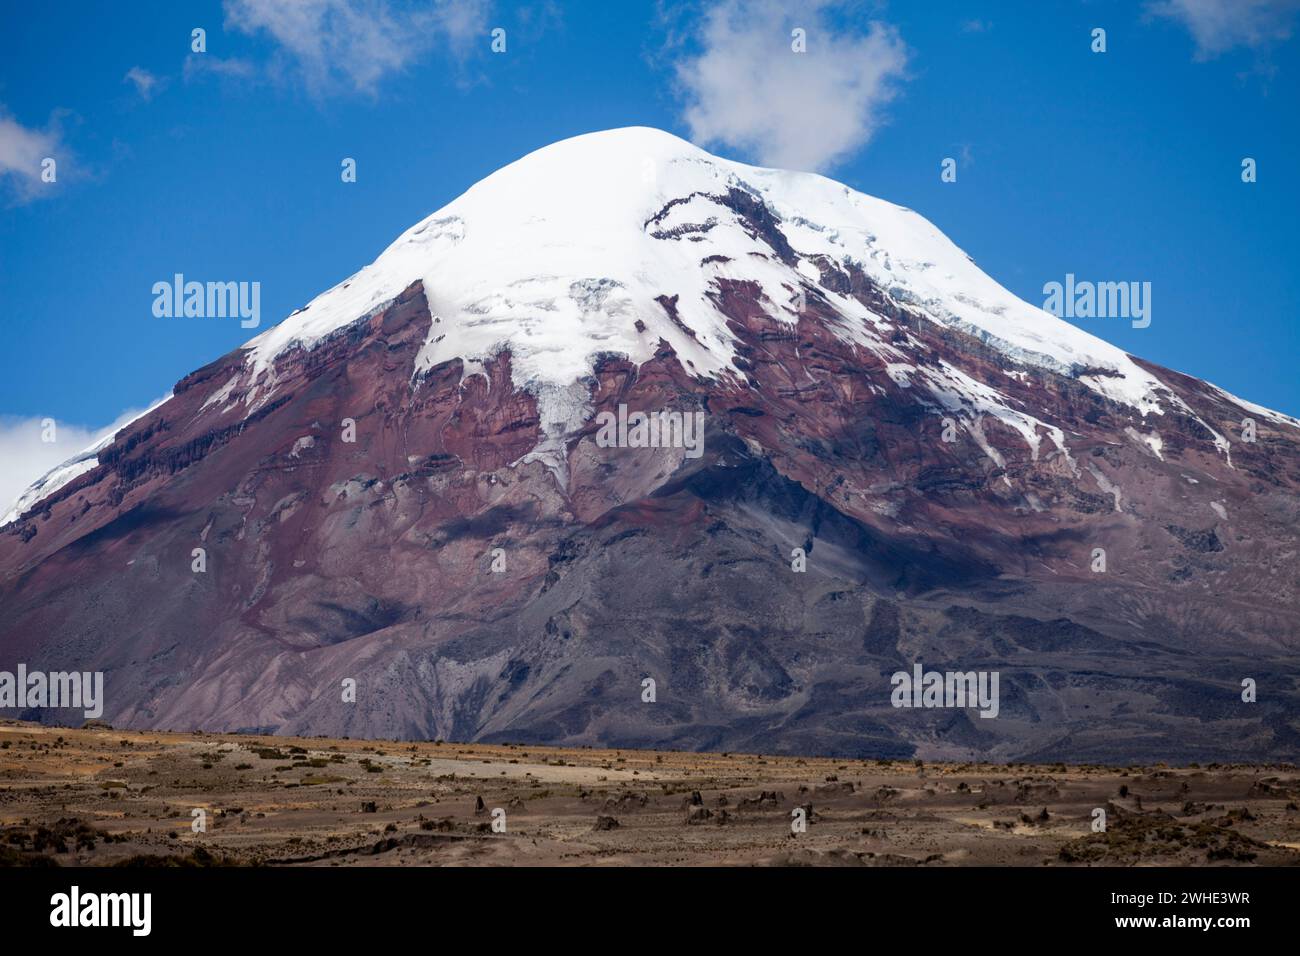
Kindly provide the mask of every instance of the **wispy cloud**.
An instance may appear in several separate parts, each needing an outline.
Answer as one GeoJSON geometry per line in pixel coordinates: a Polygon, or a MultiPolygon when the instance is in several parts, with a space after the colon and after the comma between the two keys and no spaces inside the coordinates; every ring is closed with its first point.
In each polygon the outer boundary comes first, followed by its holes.
{"type": "Polygon", "coordinates": [[[146,69],[134,65],[124,76],[123,81],[132,84],[141,98],[146,101],[151,100],[154,95],[162,90],[166,84],[165,79],[158,77],[146,69]]]}
{"type": "Polygon", "coordinates": [[[1297,13],[1300,9],[1300,0],[1158,0],[1147,4],[1146,10],[1149,15],[1176,21],[1188,29],[1196,44],[1196,60],[1208,60],[1239,47],[1260,50],[1289,39],[1292,35],[1297,13]]]}
{"type": "Polygon", "coordinates": [[[491,0],[311,0],[225,0],[226,26],[250,35],[264,34],[271,38],[310,92],[318,96],[343,88],[373,95],[385,76],[402,71],[439,41],[458,57],[467,53],[472,44],[487,41],[491,0]]]}
{"type": "Polygon", "coordinates": [[[257,69],[251,60],[240,58],[222,58],[209,53],[192,53],[186,56],[181,74],[186,82],[209,75],[231,80],[251,81],[257,78],[257,69]]]}
{"type": "Polygon", "coordinates": [[[61,180],[71,169],[70,156],[65,148],[57,113],[43,130],[22,125],[0,105],[0,183],[4,184],[12,202],[23,203],[52,194],[56,184],[42,180],[42,163],[48,157],[56,160],[56,174],[61,180]]]}
{"type": "Polygon", "coordinates": [[[676,75],[686,102],[683,118],[697,142],[723,144],[744,151],[766,165],[805,170],[826,170],[866,145],[883,121],[882,108],[895,96],[907,62],[907,50],[894,27],[876,21],[857,27],[833,21],[840,5],[830,0],[810,0],[791,13],[791,5],[772,0],[725,0],[706,10],[698,31],[699,46],[676,63],[676,75]],[[792,51],[792,29],[806,30],[806,53],[792,51]]]}

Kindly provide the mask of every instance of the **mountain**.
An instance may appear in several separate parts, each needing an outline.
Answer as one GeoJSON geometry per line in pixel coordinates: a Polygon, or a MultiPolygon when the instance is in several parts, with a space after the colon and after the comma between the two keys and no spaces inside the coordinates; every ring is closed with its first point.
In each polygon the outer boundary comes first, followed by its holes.
{"type": "Polygon", "coordinates": [[[717,158],[664,132],[634,127],[566,139],[504,167],[402,235],[371,264],[244,346],[177,382],[170,398],[34,486],[0,526],[0,667],[105,672],[105,719],[117,726],[900,757],[1113,761],[1293,759],[1300,755],[1299,422],[1125,353],[1005,291],[921,215],[815,175],[756,168],[717,158]],[[891,674],[923,669],[998,672],[1000,712],[891,706],[891,674]],[[601,434],[610,417],[663,411],[704,416],[701,447],[610,447],[601,434]]]}

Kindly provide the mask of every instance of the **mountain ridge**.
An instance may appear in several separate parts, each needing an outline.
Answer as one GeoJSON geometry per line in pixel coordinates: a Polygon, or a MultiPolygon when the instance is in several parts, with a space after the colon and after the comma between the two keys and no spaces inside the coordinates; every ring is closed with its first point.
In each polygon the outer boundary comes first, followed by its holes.
{"type": "Polygon", "coordinates": [[[252,341],[181,380],[168,400],[119,431],[84,469],[0,527],[0,659],[104,669],[110,721],[130,726],[882,755],[1109,760],[1295,758],[1300,600],[1296,584],[1300,434],[1290,418],[1243,405],[1216,387],[1130,356],[1011,296],[920,217],[823,179],[718,161],[672,136],[635,130],[564,140],[492,176],[400,237],[372,264],[252,341]],[[972,722],[965,711],[896,711],[889,706],[889,673],[919,663],[1001,671],[1000,717],[972,722]],[[675,448],[607,448],[597,441],[597,414],[619,408],[706,412],[703,456],[675,448]],[[579,236],[554,221],[584,184],[598,225],[579,236]],[[604,184],[569,154],[596,143],[623,156],[604,184]],[[1257,705],[1239,700],[1244,676],[1268,686],[1257,705]],[[1249,412],[1260,416],[1256,442],[1233,440],[1249,412]],[[346,678],[362,687],[355,704],[336,693],[346,678]],[[659,683],[654,706],[640,699],[646,676],[659,683]],[[562,187],[537,172],[552,165],[565,173],[562,187]],[[192,570],[193,549],[206,551],[208,570],[192,570]]]}
{"type": "MultiPolygon", "coordinates": [[[[619,168],[653,179],[661,164],[711,165],[726,173],[731,188],[738,184],[759,197],[764,194],[744,180],[744,174],[819,184],[906,217],[914,217],[929,241],[946,244],[974,265],[974,261],[914,211],[858,192],[818,174],[765,169],[714,157],[669,133],[649,127],[626,127],[573,137],[539,149],[489,176],[445,206],[416,223],[388,246],[374,262],[320,295],[275,326],[252,338],[240,348],[248,352],[254,378],[266,371],[278,354],[291,347],[310,348],[327,336],[391,302],[416,277],[427,283],[426,272],[435,267],[409,261],[411,248],[420,257],[430,252],[428,245],[445,238],[454,244],[464,239],[466,218],[461,214],[465,205],[487,193],[495,204],[499,202],[491,191],[494,181],[503,176],[550,182],[545,174],[556,165],[554,153],[561,152],[559,165],[571,165],[570,154],[585,155],[582,145],[599,143],[598,155],[606,161],[613,155],[619,168]],[[545,169],[534,173],[530,164],[548,160],[545,169]]],[[[1012,358],[1067,374],[1083,369],[1101,371],[1094,363],[1098,358],[1118,362],[1132,357],[1098,338],[1018,299],[998,285],[1001,301],[982,312],[1005,310],[1007,298],[1023,307],[1021,318],[1028,316],[1066,338],[1063,348],[1050,348],[1056,355],[1035,351],[1019,328],[1009,338],[960,314],[938,315],[934,309],[919,310],[935,322],[948,323],[978,338],[1012,358]],[[1061,360],[1075,348],[1080,348],[1073,364],[1061,360]]],[[[657,325],[647,337],[626,335],[608,343],[601,340],[614,334],[612,329],[569,329],[566,339],[542,351],[546,361],[537,361],[523,371],[525,385],[563,387],[590,374],[589,359],[602,351],[616,351],[643,362],[649,355],[647,342],[658,334],[679,351],[695,344],[694,326],[689,336],[682,333],[680,311],[671,322],[657,325]],[[558,353],[564,355],[567,364],[552,365],[558,353]]],[[[417,363],[416,378],[434,364],[458,357],[472,364],[510,343],[519,351],[516,330],[494,331],[508,323],[499,320],[475,324],[492,326],[485,336],[459,329],[452,333],[452,345],[441,350],[437,347],[447,338],[447,331],[427,343],[417,363]]],[[[104,439],[53,469],[26,490],[0,520],[0,526],[9,523],[40,500],[43,484],[53,491],[82,472],[89,457],[111,439],[104,439]]],[[[1130,388],[1117,392],[1100,386],[1118,370],[1124,379],[1128,377],[1118,365],[1097,376],[1079,375],[1080,379],[1109,397],[1126,399],[1138,409],[1144,420],[1149,412],[1163,413],[1159,403],[1151,398],[1167,387],[1152,375],[1138,381],[1148,392],[1136,396],[1130,388]]],[[[573,299],[594,298],[599,308],[610,290],[626,288],[625,283],[607,276],[576,277],[580,270],[567,277],[570,284],[584,286],[573,299]]],[[[735,374],[734,355],[726,338],[715,326],[707,333],[729,353],[690,365],[700,375],[735,374]]],[[[1263,416],[1273,423],[1300,427],[1300,421],[1219,390],[1245,412],[1263,416]]],[[[647,307],[657,293],[621,304],[610,313],[596,313],[614,320],[621,312],[659,316],[659,310],[647,307]]],[[[660,224],[676,203],[661,196],[659,210],[642,224],[660,224]]],[[[906,299],[916,298],[904,281],[894,291],[906,299]]],[[[801,268],[823,253],[797,257],[801,268]]],[[[466,310],[482,314],[490,310],[475,302],[466,310]]],[[[587,188],[592,180],[591,175],[573,176],[587,188]]],[[[859,269],[862,263],[846,252],[846,260],[859,269]]],[[[610,203],[595,201],[592,207],[607,209],[610,203]]],[[[557,295],[542,305],[553,310],[557,295]]],[[[255,408],[257,387],[247,401],[255,408]]],[[[538,301],[524,303],[524,308],[538,308],[538,301]]],[[[593,159],[587,158],[583,165],[584,173],[593,159]]],[[[701,300],[705,291],[692,289],[701,300]]],[[[233,378],[228,386],[232,391],[237,383],[233,378]]],[[[518,186],[512,186],[511,195],[519,193],[518,186]]],[[[590,257],[592,249],[582,249],[583,254],[590,257]]],[[[871,343],[883,351],[883,342],[871,343]]],[[[1220,435],[1224,449],[1229,440],[1220,435]]],[[[722,256],[712,250],[707,256],[722,256]]],[[[697,196],[691,191],[687,202],[697,196]]]]}

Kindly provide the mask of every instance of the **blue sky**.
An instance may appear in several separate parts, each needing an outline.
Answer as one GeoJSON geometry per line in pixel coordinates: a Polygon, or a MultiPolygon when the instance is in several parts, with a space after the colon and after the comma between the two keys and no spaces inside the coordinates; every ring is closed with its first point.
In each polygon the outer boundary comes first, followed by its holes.
{"type": "Polygon", "coordinates": [[[72,3],[50,0],[39,5],[0,2],[0,297],[5,348],[0,386],[0,497],[9,497],[84,438],[164,394],[176,380],[250,338],[235,319],[159,319],[152,316],[152,285],[179,272],[195,278],[261,282],[262,330],[373,259],[400,232],[499,167],[540,146],[582,132],[627,125],[659,126],[735,159],[818,169],[862,191],[914,208],[937,224],[995,278],[1028,301],[1042,303],[1044,283],[1065,277],[1152,283],[1152,323],[1141,330],[1118,318],[1075,322],[1139,356],[1205,378],[1258,403],[1300,415],[1297,246],[1300,89],[1295,30],[1300,0],[1163,0],[1151,3],[731,2],[533,2],[352,0],[72,3]],[[808,29],[808,51],[793,78],[772,72],[772,49],[787,50],[793,26],[808,29]],[[64,423],[59,452],[30,444],[46,415],[64,423]],[[57,182],[41,182],[39,162],[48,155],[57,160],[57,182]],[[957,183],[939,181],[944,157],[958,159],[957,183]],[[340,182],[342,158],[357,159],[357,183],[340,182]],[[1258,182],[1241,182],[1242,158],[1258,160],[1258,182]],[[194,27],[206,29],[207,52],[190,53],[194,27]],[[491,52],[491,30],[506,30],[506,53],[491,52]],[[1106,29],[1106,53],[1090,51],[1095,27],[1106,29]]]}

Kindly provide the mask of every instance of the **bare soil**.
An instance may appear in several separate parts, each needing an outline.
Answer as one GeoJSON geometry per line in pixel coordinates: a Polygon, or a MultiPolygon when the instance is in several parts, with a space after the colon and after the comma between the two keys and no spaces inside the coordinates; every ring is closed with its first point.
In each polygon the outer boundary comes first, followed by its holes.
{"type": "Polygon", "coordinates": [[[4,720],[0,725],[0,863],[14,865],[248,865],[293,866],[517,865],[850,865],[854,866],[1293,865],[1300,863],[1300,770],[1293,766],[1117,767],[892,762],[717,753],[696,753],[120,731],[98,726],[72,730],[4,720]],[[792,833],[793,812],[802,807],[807,831],[792,833]],[[1106,811],[1106,832],[1091,829],[1097,807],[1106,811]],[[194,832],[195,809],[204,811],[205,831],[194,832]],[[496,809],[503,811],[504,833],[492,830],[496,809]]]}

